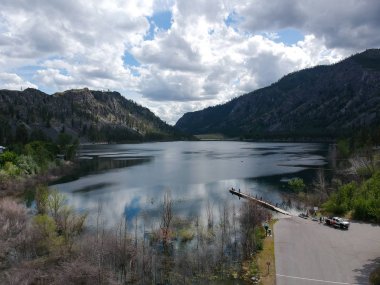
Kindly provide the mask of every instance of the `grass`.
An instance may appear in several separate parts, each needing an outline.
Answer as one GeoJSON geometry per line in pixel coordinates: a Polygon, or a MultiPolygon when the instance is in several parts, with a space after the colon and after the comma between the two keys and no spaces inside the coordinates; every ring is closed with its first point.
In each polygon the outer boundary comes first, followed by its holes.
{"type": "MultiPolygon", "coordinates": [[[[246,260],[242,263],[242,275],[241,277],[245,280],[249,280],[253,277],[260,277],[260,285],[275,285],[276,283],[275,261],[274,248],[274,236],[273,227],[277,220],[271,220],[269,223],[270,229],[272,229],[272,236],[265,237],[265,232],[263,228],[260,228],[260,236],[264,235],[262,242],[262,248],[255,256],[250,259],[246,260]],[[269,269],[269,275],[268,272],[268,267],[267,262],[270,262],[269,269]]],[[[259,236],[256,237],[259,238],[259,236]]]]}
{"type": "Polygon", "coordinates": [[[274,235],[273,226],[277,220],[271,220],[269,224],[272,231],[272,237],[266,237],[263,242],[263,250],[260,251],[257,256],[257,264],[259,272],[260,272],[261,280],[260,284],[265,285],[274,285],[276,282],[275,260],[274,249],[274,235]],[[268,272],[268,267],[267,262],[271,263],[269,264],[269,275],[268,272]]]}

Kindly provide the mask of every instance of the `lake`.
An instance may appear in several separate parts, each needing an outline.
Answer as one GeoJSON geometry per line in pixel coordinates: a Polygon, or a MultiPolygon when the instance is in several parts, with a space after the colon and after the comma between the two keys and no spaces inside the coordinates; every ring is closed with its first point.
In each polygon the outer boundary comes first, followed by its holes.
{"type": "Polygon", "coordinates": [[[64,178],[51,186],[66,194],[69,204],[78,210],[89,211],[89,222],[93,221],[99,205],[101,205],[103,217],[108,225],[114,225],[124,215],[129,221],[141,216],[159,219],[164,193],[170,191],[175,215],[206,218],[206,204],[210,205],[216,212],[224,202],[241,203],[238,198],[228,193],[228,189],[232,187],[252,194],[274,203],[282,203],[284,197],[286,181],[293,177],[302,177],[307,182],[311,182],[318,168],[327,167],[328,145],[315,143],[267,143],[224,141],[212,141],[184,142],[168,142],[133,144],[95,145],[81,145],[80,150],[80,170],[72,176],[64,178]]]}

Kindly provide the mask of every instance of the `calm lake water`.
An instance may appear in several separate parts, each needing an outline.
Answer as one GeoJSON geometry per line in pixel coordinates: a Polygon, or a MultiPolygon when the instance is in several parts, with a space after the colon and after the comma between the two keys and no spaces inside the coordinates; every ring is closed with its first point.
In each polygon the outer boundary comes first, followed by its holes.
{"type": "Polygon", "coordinates": [[[263,143],[219,141],[202,141],[200,142],[175,142],[109,145],[81,145],[81,170],[73,176],[67,177],[51,186],[66,194],[68,201],[75,209],[89,211],[90,223],[94,218],[98,205],[102,204],[102,214],[109,225],[116,224],[123,215],[129,220],[141,217],[159,218],[164,194],[169,190],[174,203],[175,214],[187,217],[199,216],[205,218],[208,203],[217,213],[219,207],[227,201],[231,203],[241,203],[238,198],[228,193],[230,187],[259,196],[276,203],[282,203],[287,179],[294,177],[301,177],[310,182],[315,175],[317,168],[327,166],[328,145],[312,143],[263,143]]]}

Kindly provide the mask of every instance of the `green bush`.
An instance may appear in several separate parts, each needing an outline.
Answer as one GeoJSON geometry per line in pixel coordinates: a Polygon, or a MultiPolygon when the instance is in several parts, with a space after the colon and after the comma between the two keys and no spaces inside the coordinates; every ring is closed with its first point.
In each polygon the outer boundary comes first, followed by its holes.
{"type": "Polygon", "coordinates": [[[370,218],[369,216],[369,212],[370,208],[369,201],[362,198],[359,198],[355,203],[353,216],[355,219],[362,220],[366,220],[370,218]]]}
{"type": "Polygon", "coordinates": [[[330,200],[326,202],[323,206],[324,210],[330,213],[332,213],[338,215],[342,215],[346,213],[347,209],[344,205],[342,205],[336,204],[336,199],[335,201],[334,194],[330,199],[330,200]]]}
{"type": "Polygon", "coordinates": [[[17,159],[16,163],[17,165],[20,169],[23,174],[29,175],[33,175],[38,173],[40,169],[38,165],[35,160],[31,156],[27,155],[20,155],[17,159]]]}
{"type": "Polygon", "coordinates": [[[41,234],[43,238],[48,238],[56,235],[56,225],[54,221],[50,216],[46,215],[36,215],[33,220],[35,226],[37,227],[41,234]]]}
{"type": "Polygon", "coordinates": [[[356,200],[354,204],[354,217],[361,220],[366,220],[371,221],[380,222],[380,172],[377,172],[370,178],[363,183],[360,188],[360,195],[356,200]]]}
{"type": "Polygon", "coordinates": [[[297,178],[293,178],[288,181],[288,187],[292,190],[296,192],[300,192],[304,190],[306,186],[302,178],[295,177],[297,178]]]}
{"type": "Polygon", "coordinates": [[[3,168],[5,172],[9,177],[14,178],[20,175],[21,174],[21,170],[12,162],[8,162],[10,161],[6,162],[3,168]]]}
{"type": "Polygon", "coordinates": [[[33,220],[33,226],[35,231],[36,239],[38,240],[36,246],[38,256],[39,255],[44,255],[48,254],[57,248],[62,242],[62,238],[58,237],[56,231],[56,224],[53,219],[47,215],[36,215],[33,220]]]}
{"type": "Polygon", "coordinates": [[[263,249],[263,241],[265,238],[265,231],[263,229],[256,227],[254,231],[254,237],[256,250],[260,251],[261,250],[263,249]]]}
{"type": "Polygon", "coordinates": [[[331,196],[330,199],[322,206],[326,211],[340,215],[352,210],[353,212],[353,218],[360,220],[369,221],[380,222],[380,172],[377,172],[370,178],[365,181],[360,185],[358,185],[354,182],[339,187],[338,191],[331,196]]]}
{"type": "Polygon", "coordinates": [[[49,163],[49,162],[54,160],[56,154],[54,152],[51,145],[48,143],[40,141],[35,141],[25,145],[24,150],[25,150],[25,154],[31,156],[42,169],[46,169],[48,167],[49,163]]]}
{"type": "Polygon", "coordinates": [[[357,191],[358,186],[353,182],[351,182],[351,183],[343,185],[339,188],[337,192],[333,194],[330,198],[323,206],[324,209],[328,212],[333,213],[337,215],[342,215],[352,209],[354,200],[354,197],[357,191]]]}
{"type": "Polygon", "coordinates": [[[4,153],[0,154],[0,167],[2,167],[4,166],[6,162],[10,162],[15,163],[17,159],[17,154],[15,152],[9,151],[5,151],[4,153]]]}

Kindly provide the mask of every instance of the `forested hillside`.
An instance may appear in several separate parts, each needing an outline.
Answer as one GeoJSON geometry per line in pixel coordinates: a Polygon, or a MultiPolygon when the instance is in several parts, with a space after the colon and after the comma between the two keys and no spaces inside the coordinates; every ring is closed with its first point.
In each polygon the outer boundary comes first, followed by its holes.
{"type": "Polygon", "coordinates": [[[59,133],[66,133],[83,141],[100,142],[119,142],[180,139],[185,137],[178,131],[161,120],[148,109],[139,105],[115,92],[93,91],[86,89],[70,90],[60,93],[49,95],[35,89],[28,89],[21,91],[0,90],[0,144],[10,144],[16,142],[24,143],[34,140],[43,140],[47,138],[56,139],[59,133]]]}
{"type": "Polygon", "coordinates": [[[286,75],[277,82],[269,86],[234,99],[227,103],[202,110],[185,114],[176,124],[179,129],[194,134],[219,133],[229,136],[238,136],[248,138],[300,138],[304,137],[313,138],[332,138],[354,134],[361,130],[366,130],[371,133],[374,139],[380,141],[380,49],[372,49],[350,57],[336,64],[327,66],[318,66],[286,75]]]}

